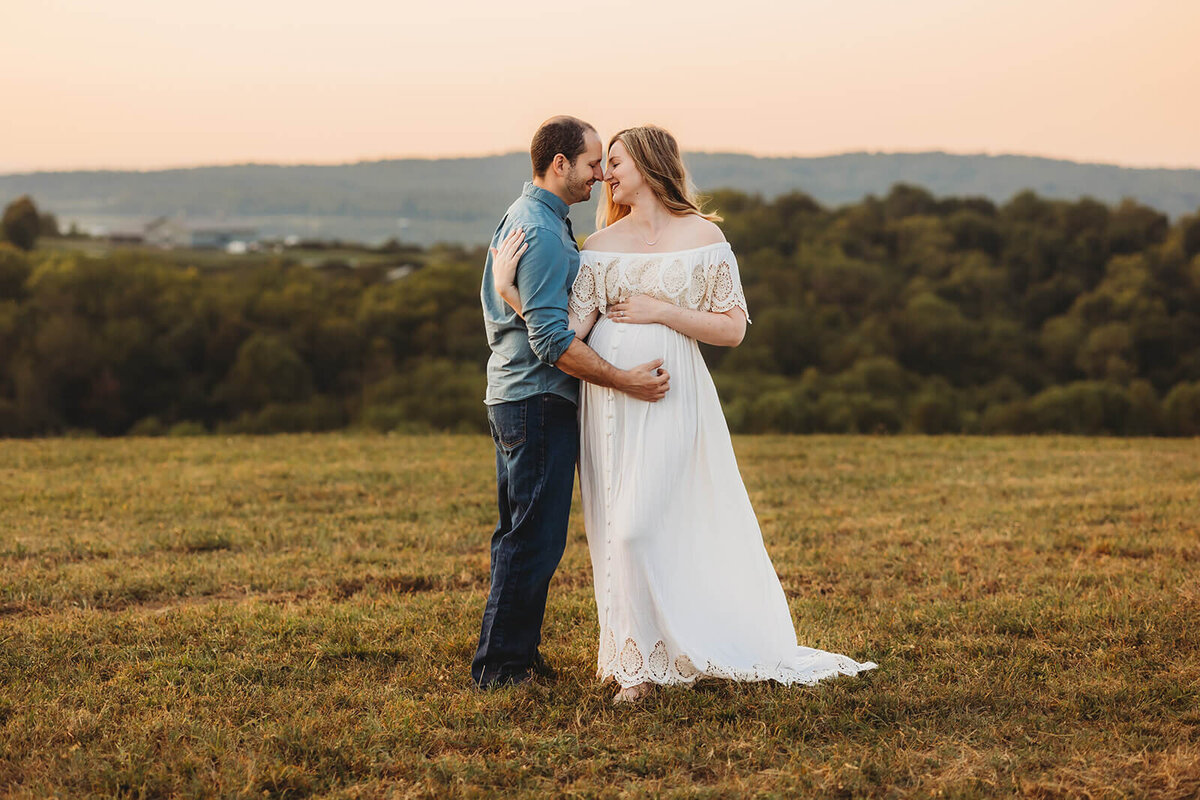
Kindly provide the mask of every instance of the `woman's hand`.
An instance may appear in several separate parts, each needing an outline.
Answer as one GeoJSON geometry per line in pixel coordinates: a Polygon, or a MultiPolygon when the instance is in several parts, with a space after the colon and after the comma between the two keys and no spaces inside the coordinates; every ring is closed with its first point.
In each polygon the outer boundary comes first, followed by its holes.
{"type": "Polygon", "coordinates": [[[492,266],[494,288],[500,296],[523,319],[523,303],[515,283],[518,262],[521,256],[528,248],[528,243],[524,243],[524,233],[521,227],[510,232],[498,248],[489,248],[493,258],[492,266]]]}
{"type": "Polygon", "coordinates": [[[637,324],[662,323],[662,311],[671,304],[642,294],[632,296],[621,302],[608,306],[607,316],[615,322],[637,324]]]}
{"type": "Polygon", "coordinates": [[[492,268],[495,287],[502,295],[505,288],[515,285],[517,266],[520,258],[527,249],[529,244],[524,243],[524,233],[523,228],[516,228],[508,234],[498,248],[489,248],[493,258],[492,268]]]}

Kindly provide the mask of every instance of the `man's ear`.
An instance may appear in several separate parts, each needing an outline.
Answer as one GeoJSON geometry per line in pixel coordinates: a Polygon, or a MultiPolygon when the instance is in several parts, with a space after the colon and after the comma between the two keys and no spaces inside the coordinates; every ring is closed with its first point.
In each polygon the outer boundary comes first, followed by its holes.
{"type": "Polygon", "coordinates": [[[568,161],[564,154],[559,153],[555,155],[552,166],[558,175],[565,175],[568,169],[569,165],[568,161]]]}

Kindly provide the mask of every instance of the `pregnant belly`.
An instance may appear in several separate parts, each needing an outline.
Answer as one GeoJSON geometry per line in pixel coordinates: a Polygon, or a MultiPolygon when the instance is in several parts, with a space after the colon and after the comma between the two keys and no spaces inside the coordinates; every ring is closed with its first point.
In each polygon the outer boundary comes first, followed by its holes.
{"type": "Polygon", "coordinates": [[[666,326],[659,324],[635,324],[614,322],[602,315],[595,325],[588,340],[588,344],[599,356],[620,369],[628,369],[660,358],[664,360],[664,366],[670,371],[700,356],[696,341],[666,326]]]}

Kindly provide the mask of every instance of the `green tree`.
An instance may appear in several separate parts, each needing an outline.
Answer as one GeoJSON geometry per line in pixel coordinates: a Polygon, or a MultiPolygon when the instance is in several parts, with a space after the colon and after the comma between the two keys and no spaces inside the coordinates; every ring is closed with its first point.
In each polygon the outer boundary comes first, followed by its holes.
{"type": "Polygon", "coordinates": [[[25,284],[32,273],[32,267],[27,257],[13,246],[5,243],[0,243],[0,300],[6,299],[19,300],[25,296],[25,284]]]}
{"type": "Polygon", "coordinates": [[[1129,326],[1121,321],[1103,325],[1091,331],[1078,353],[1075,364],[1090,378],[1101,380],[1105,379],[1118,383],[1127,383],[1134,373],[1134,368],[1131,364],[1133,353],[1133,341],[1129,326]]]}
{"type": "Polygon", "coordinates": [[[967,358],[974,348],[977,326],[966,320],[954,304],[930,292],[923,292],[912,298],[894,318],[893,328],[900,363],[908,369],[923,375],[941,374],[957,384],[968,365],[967,358]]]}
{"type": "Polygon", "coordinates": [[[1111,252],[1120,254],[1135,253],[1143,251],[1153,244],[1161,243],[1166,237],[1169,225],[1168,218],[1160,212],[1127,199],[1110,215],[1108,227],[1108,246],[1111,252]]]}
{"type": "Polygon", "coordinates": [[[1059,380],[1071,379],[1077,372],[1077,356],[1080,348],[1085,340],[1086,333],[1082,324],[1077,317],[1070,315],[1062,315],[1046,321],[1039,334],[1039,343],[1044,362],[1059,380]]]}
{"type": "Polygon", "coordinates": [[[39,221],[39,236],[45,238],[58,238],[61,234],[56,216],[48,212],[40,214],[39,221]]]}
{"type": "Polygon", "coordinates": [[[1183,229],[1182,234],[1182,240],[1185,258],[1190,260],[1200,253],[1200,214],[1185,220],[1182,224],[1183,229]]]}
{"type": "Polygon", "coordinates": [[[289,344],[277,335],[259,332],[253,335],[242,344],[232,368],[216,391],[216,398],[239,412],[256,411],[271,403],[287,404],[306,400],[311,396],[313,388],[312,377],[308,367],[289,344]]]}
{"type": "Polygon", "coordinates": [[[1128,392],[1121,387],[1109,383],[1090,381],[1051,387],[1035,396],[1030,403],[1030,409],[1040,431],[1092,435],[1125,433],[1131,400],[1128,392]]]}
{"type": "Polygon", "coordinates": [[[1129,393],[1131,405],[1125,432],[1134,435],[1155,435],[1163,432],[1163,413],[1162,404],[1152,384],[1145,380],[1135,380],[1130,384],[1129,393]]]}
{"type": "Polygon", "coordinates": [[[1178,384],[1168,393],[1163,402],[1164,421],[1169,433],[1180,436],[1200,436],[1200,382],[1178,384]]]}
{"type": "Polygon", "coordinates": [[[22,250],[28,251],[33,249],[39,234],[41,223],[38,211],[32,199],[28,195],[17,198],[6,207],[0,224],[5,238],[11,243],[22,250]]]}
{"type": "Polygon", "coordinates": [[[926,383],[919,392],[911,400],[909,414],[909,426],[912,431],[929,434],[959,433],[963,426],[963,416],[958,392],[943,379],[935,378],[926,383]]]}
{"type": "Polygon", "coordinates": [[[912,216],[933,214],[937,209],[937,204],[933,196],[924,188],[902,183],[897,183],[892,188],[883,202],[885,214],[889,220],[899,220],[912,216]]]}
{"type": "Polygon", "coordinates": [[[480,363],[458,363],[443,359],[429,359],[416,364],[411,371],[388,378],[380,383],[367,388],[363,420],[366,425],[381,430],[402,430],[455,429],[480,432],[487,430],[487,418],[482,402],[486,387],[486,377],[480,363]]]}
{"type": "Polygon", "coordinates": [[[992,217],[968,210],[959,210],[945,221],[946,228],[952,237],[954,248],[958,250],[978,250],[996,258],[1001,252],[1004,244],[1004,235],[1000,224],[992,217]]]}

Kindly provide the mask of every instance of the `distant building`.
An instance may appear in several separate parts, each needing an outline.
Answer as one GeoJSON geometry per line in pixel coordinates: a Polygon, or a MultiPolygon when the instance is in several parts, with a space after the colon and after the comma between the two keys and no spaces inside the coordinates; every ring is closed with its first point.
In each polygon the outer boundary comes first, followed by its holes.
{"type": "Polygon", "coordinates": [[[108,232],[107,237],[108,241],[114,244],[140,244],[145,241],[143,233],[139,231],[121,230],[108,232]]]}
{"type": "Polygon", "coordinates": [[[144,238],[146,243],[165,248],[217,249],[244,252],[250,242],[254,242],[258,235],[257,230],[250,227],[230,225],[218,222],[197,222],[174,218],[160,217],[145,225],[144,238]]]}
{"type": "Polygon", "coordinates": [[[145,243],[164,248],[185,247],[190,247],[190,235],[186,227],[181,221],[170,219],[166,217],[160,217],[145,225],[143,236],[145,243]]]}

